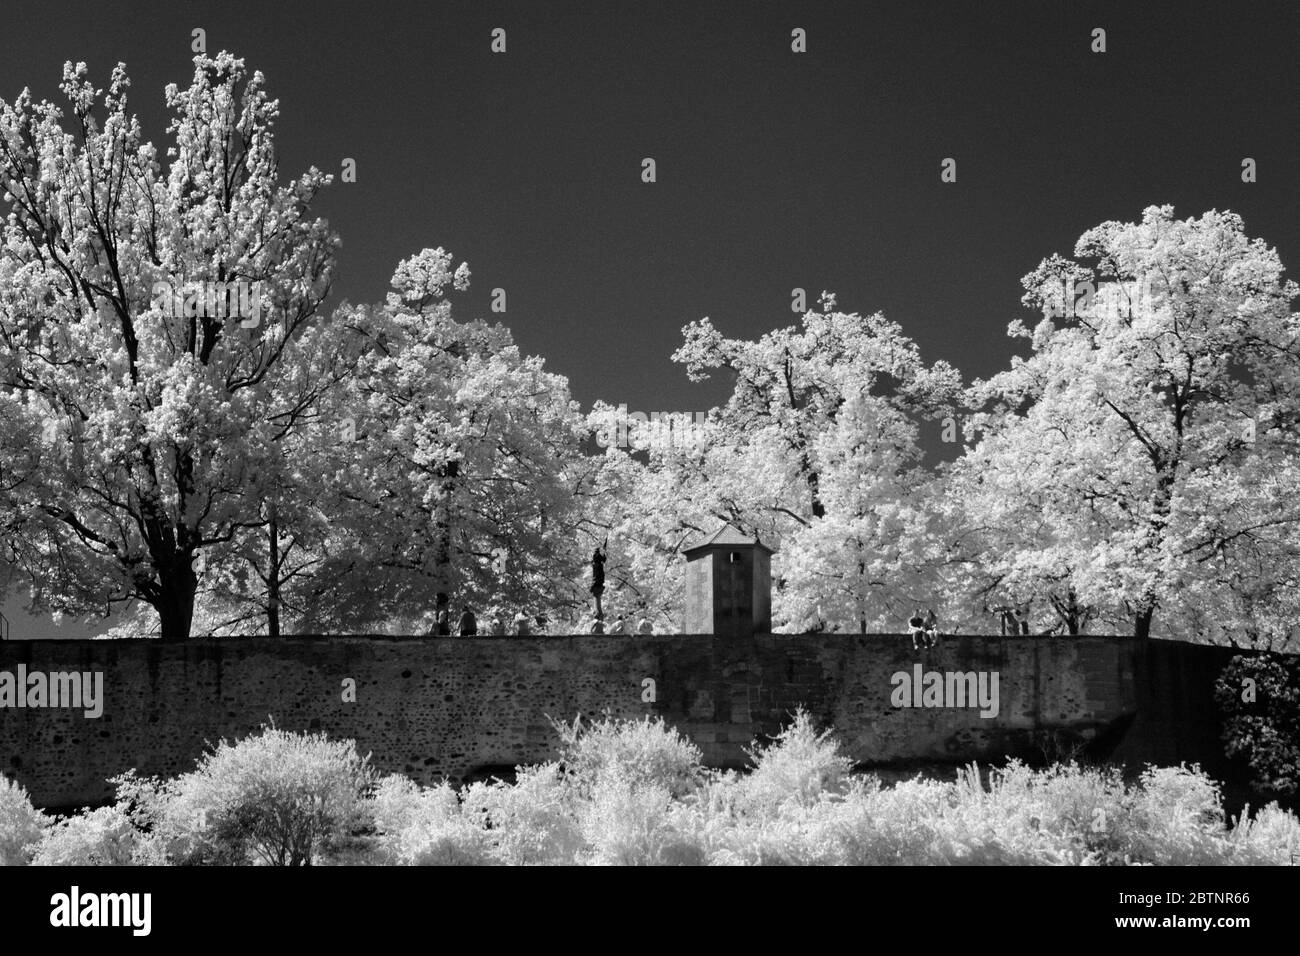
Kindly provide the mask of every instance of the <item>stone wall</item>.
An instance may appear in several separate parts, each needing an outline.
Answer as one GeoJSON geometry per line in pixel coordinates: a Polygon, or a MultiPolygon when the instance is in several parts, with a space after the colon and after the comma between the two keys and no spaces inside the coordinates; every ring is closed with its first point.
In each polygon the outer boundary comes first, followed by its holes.
{"type": "MultiPolygon", "coordinates": [[[[38,805],[64,807],[109,797],[106,778],[132,767],[148,775],[188,771],[207,743],[248,734],[270,718],[283,729],[316,730],[356,741],[382,771],[401,771],[423,782],[470,779],[553,757],[556,739],[547,717],[660,715],[694,739],[712,766],[743,766],[745,745],[777,731],[801,704],[837,733],[851,755],[865,766],[989,760],[1012,753],[1030,757],[1083,745],[1102,757],[1122,745],[1126,759],[1138,760],[1170,747],[1165,735],[1181,713],[1207,709],[1214,662],[1198,648],[1112,637],[1042,638],[949,637],[931,651],[915,652],[906,636],[764,634],[747,640],[696,635],[394,639],[374,637],[204,640],[169,646],[153,641],[0,642],[0,672],[103,671],[104,715],[94,720],[73,709],[0,709],[0,769],[26,786],[38,805]],[[928,670],[998,673],[998,714],[982,718],[975,708],[894,706],[892,674],[911,672],[918,661],[928,670]],[[1177,657],[1177,692],[1153,696],[1144,684],[1177,657]],[[345,681],[356,681],[356,702],[344,702],[345,681]],[[1141,714],[1156,704],[1174,712],[1141,714]]],[[[1174,762],[1217,750],[1213,727],[1195,725],[1183,735],[1182,752],[1164,755],[1174,762]]]]}

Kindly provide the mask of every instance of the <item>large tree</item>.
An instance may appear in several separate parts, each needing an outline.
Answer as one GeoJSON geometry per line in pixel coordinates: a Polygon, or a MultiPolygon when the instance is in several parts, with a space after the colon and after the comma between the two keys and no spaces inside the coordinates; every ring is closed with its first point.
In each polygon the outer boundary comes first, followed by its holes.
{"type": "Polygon", "coordinates": [[[164,158],[143,136],[138,120],[128,110],[126,69],[119,63],[105,92],[93,87],[84,64],[65,65],[62,86],[69,109],[33,100],[28,90],[0,108],[0,181],[9,210],[0,259],[0,499],[6,556],[39,583],[38,600],[45,609],[80,612],[138,598],[157,611],[163,640],[183,640],[190,632],[197,582],[195,553],[229,545],[244,529],[265,523],[266,480],[279,472],[280,445],[302,425],[332,371],[303,367],[329,351],[303,345],[327,291],[337,242],[324,221],[309,217],[310,203],[330,178],[313,168],[289,184],[280,183],[272,133],[278,110],[259,72],[249,74],[242,61],[225,54],[196,57],[191,85],[166,88],[172,143],[164,158]],[[254,312],[233,309],[222,291],[234,288],[256,303],[254,312]]]}
{"type": "Polygon", "coordinates": [[[589,464],[580,449],[586,426],[564,378],[546,371],[542,358],[523,356],[504,326],[453,319],[450,294],[468,288],[469,270],[441,249],[426,249],[398,265],[386,303],[352,311],[347,321],[360,339],[356,372],[341,391],[334,418],[314,426],[316,470],[327,477],[330,530],[319,547],[329,593],[315,589],[305,619],[318,627],[356,626],[380,621],[415,626],[426,616],[444,614],[453,626],[461,605],[483,610],[494,605],[538,615],[567,611],[576,602],[581,570],[577,528],[582,518],[580,492],[589,464]],[[344,425],[353,441],[338,439],[344,425]]]}
{"type": "Polygon", "coordinates": [[[970,523],[991,532],[983,538],[991,572],[1023,587],[1037,581],[1054,599],[1096,609],[1103,619],[1127,619],[1137,637],[1149,636],[1159,616],[1172,634],[1192,632],[1262,643],[1281,638],[1295,625],[1300,566],[1300,319],[1290,308],[1297,294],[1274,250],[1247,235],[1240,217],[1225,211],[1177,221],[1171,207],[1150,207],[1139,223],[1107,222],[1082,234],[1072,261],[1055,255],[1024,278],[1026,304],[1044,313],[1034,330],[1013,322],[1011,335],[1029,340],[1032,354],[975,388],[971,435],[980,438],[959,467],[970,523]]]}
{"type": "Polygon", "coordinates": [[[947,363],[924,364],[915,345],[897,325],[880,316],[837,311],[833,295],[825,295],[820,310],[807,313],[799,326],[777,329],[753,341],[726,338],[706,319],[688,325],[675,357],[696,381],[721,372],[735,384],[727,404],[711,412],[700,443],[646,448],[645,476],[622,464],[630,488],[645,492],[621,507],[641,523],[624,520],[615,525],[628,545],[629,570],[641,591],[650,591],[655,579],[672,580],[662,563],[680,561],[680,548],[724,519],[780,549],[775,561],[774,627],[794,631],[829,629],[854,631],[896,623],[906,603],[920,600],[914,546],[921,541],[925,517],[914,504],[924,478],[918,434],[920,420],[944,413],[960,388],[959,376],[947,363]]]}

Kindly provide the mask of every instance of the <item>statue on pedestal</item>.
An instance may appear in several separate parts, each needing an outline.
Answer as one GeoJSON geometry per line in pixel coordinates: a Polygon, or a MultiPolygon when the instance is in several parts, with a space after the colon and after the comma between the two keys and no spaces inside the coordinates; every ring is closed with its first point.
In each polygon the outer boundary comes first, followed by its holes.
{"type": "MultiPolygon", "coordinates": [[[[604,569],[605,557],[599,547],[593,552],[592,561],[592,583],[590,590],[596,601],[595,622],[600,625],[603,621],[603,609],[601,600],[604,588],[604,569]]],[[[603,633],[603,628],[595,633],[603,633]]]]}

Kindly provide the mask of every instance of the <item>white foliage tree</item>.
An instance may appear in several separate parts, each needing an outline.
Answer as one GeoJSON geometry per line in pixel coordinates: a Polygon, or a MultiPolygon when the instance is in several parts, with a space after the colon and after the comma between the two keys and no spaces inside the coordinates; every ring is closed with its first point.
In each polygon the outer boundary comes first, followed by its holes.
{"type": "Polygon", "coordinates": [[[1012,322],[1010,335],[1028,340],[1032,353],[974,390],[973,401],[983,409],[968,422],[974,446],[958,467],[953,490],[964,502],[971,560],[982,567],[986,585],[1050,597],[1059,612],[1072,600],[1112,624],[1125,620],[1138,637],[1161,633],[1260,643],[1281,642],[1295,625],[1300,565],[1300,473],[1296,427],[1300,420],[1300,318],[1290,309],[1297,292],[1273,249],[1247,236],[1240,217],[1225,211],[1179,221],[1168,206],[1147,208],[1140,223],[1106,222],[1082,235],[1073,261],[1053,256],[1024,278],[1026,304],[1045,313],[1034,330],[1012,322]]]}
{"type": "Polygon", "coordinates": [[[658,580],[674,581],[665,563],[681,564],[680,549],[725,520],[779,549],[774,561],[774,627],[792,631],[896,626],[906,604],[922,599],[922,548],[927,518],[916,497],[924,481],[917,423],[948,408],[961,386],[956,371],[945,363],[924,364],[913,342],[882,316],[839,312],[828,294],[820,312],[808,312],[799,326],[776,330],[752,341],[725,338],[706,318],[684,328],[684,343],[674,355],[694,381],[722,372],[736,383],[727,405],[710,413],[701,448],[649,450],[644,475],[627,466],[630,487],[643,493],[624,510],[623,538],[636,542],[631,563],[644,592],[658,580]]]}
{"type": "Polygon", "coordinates": [[[552,617],[579,602],[581,489],[589,465],[579,449],[586,427],[563,377],[545,371],[543,359],[522,356],[504,326],[453,320],[448,294],[468,288],[469,269],[441,249],[427,249],[400,264],[384,306],[351,310],[346,323],[360,336],[356,374],[348,380],[333,418],[314,425],[315,468],[327,478],[331,528],[321,547],[323,588],[307,586],[303,624],[321,629],[355,626],[416,627],[433,615],[453,626],[462,605],[482,612],[492,606],[552,617]],[[355,432],[355,442],[338,440],[345,415],[355,432]]]}
{"type": "Polygon", "coordinates": [[[337,241],[323,220],[310,218],[310,203],[330,178],[313,168],[289,184],[280,183],[272,133],[278,110],[260,73],[249,74],[242,60],[224,54],[196,57],[192,83],[166,88],[173,144],[162,158],[127,107],[127,70],[119,63],[105,92],[94,88],[84,64],[65,66],[62,87],[69,109],[22,94],[0,108],[0,182],[8,209],[0,267],[0,505],[6,555],[37,583],[36,602],[46,610],[83,612],[137,599],[154,608],[163,640],[184,640],[190,633],[197,584],[195,553],[229,546],[244,529],[260,523],[265,478],[279,471],[280,443],[301,426],[317,373],[299,367],[322,350],[303,346],[328,288],[337,241]],[[214,305],[227,287],[254,291],[261,313],[251,329],[248,314],[214,305]]]}

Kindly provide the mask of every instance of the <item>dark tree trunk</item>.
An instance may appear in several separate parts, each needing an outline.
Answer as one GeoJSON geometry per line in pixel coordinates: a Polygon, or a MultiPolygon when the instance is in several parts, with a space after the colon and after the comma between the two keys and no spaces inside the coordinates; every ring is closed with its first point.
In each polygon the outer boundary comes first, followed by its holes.
{"type": "Polygon", "coordinates": [[[1067,593],[1067,614],[1066,619],[1067,631],[1070,636],[1076,636],[1080,633],[1081,627],[1081,614],[1077,599],[1077,594],[1072,586],[1067,593]]]}
{"type": "Polygon", "coordinates": [[[197,575],[187,563],[179,563],[160,575],[160,595],[153,604],[160,618],[162,641],[170,643],[183,642],[189,638],[192,624],[197,575]]]}
{"type": "Polygon", "coordinates": [[[278,543],[278,519],[275,501],[269,503],[269,560],[267,616],[269,636],[273,638],[280,637],[280,562],[280,553],[278,543]]]}
{"type": "Polygon", "coordinates": [[[1141,639],[1147,639],[1150,635],[1150,630],[1154,614],[1154,607],[1146,607],[1138,612],[1135,617],[1135,630],[1134,637],[1141,639]]]}
{"type": "Polygon", "coordinates": [[[435,562],[435,633],[442,637],[451,634],[449,614],[452,552],[452,501],[459,475],[459,461],[453,460],[445,468],[441,485],[442,499],[437,520],[435,562]]]}
{"type": "MultiPolygon", "coordinates": [[[[860,559],[858,563],[859,589],[859,594],[861,594],[863,589],[863,580],[865,577],[865,562],[860,559]]],[[[866,634],[866,620],[864,607],[859,607],[860,621],[860,633],[866,634]]],[[[862,544],[860,540],[857,542],[859,553],[862,549],[862,544]]]]}
{"type": "Polygon", "coordinates": [[[803,459],[803,465],[806,475],[807,484],[810,491],[811,505],[811,512],[814,518],[820,519],[825,517],[825,508],[820,496],[820,483],[818,473],[811,468],[806,454],[803,459]]]}

